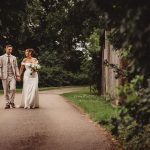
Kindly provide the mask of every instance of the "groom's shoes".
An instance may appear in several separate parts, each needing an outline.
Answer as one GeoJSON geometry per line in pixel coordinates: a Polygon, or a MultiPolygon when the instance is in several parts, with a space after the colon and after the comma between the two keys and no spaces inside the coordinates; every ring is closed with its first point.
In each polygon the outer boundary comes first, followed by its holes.
{"type": "Polygon", "coordinates": [[[15,108],[15,104],[10,102],[10,106],[13,108],[15,108]]]}
{"type": "Polygon", "coordinates": [[[10,104],[7,103],[5,107],[5,109],[10,109],[10,104]]]}

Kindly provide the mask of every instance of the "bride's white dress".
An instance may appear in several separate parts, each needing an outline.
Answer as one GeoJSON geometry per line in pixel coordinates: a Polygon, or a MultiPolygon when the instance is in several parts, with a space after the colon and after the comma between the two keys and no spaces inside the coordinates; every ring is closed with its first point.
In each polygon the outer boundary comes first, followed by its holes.
{"type": "Polygon", "coordinates": [[[23,80],[23,85],[22,96],[21,103],[20,107],[29,108],[38,108],[39,106],[39,102],[38,87],[38,74],[37,72],[33,72],[31,75],[31,66],[30,68],[31,63],[23,63],[22,61],[22,65],[24,65],[26,70],[25,69],[23,80]]]}

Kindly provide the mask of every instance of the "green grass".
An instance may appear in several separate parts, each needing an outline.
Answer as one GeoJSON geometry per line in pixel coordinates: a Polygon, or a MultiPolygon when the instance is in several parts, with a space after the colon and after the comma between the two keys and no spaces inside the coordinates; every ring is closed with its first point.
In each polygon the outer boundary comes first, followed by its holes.
{"type": "MultiPolygon", "coordinates": [[[[112,117],[117,117],[119,114],[119,108],[116,108],[112,107],[111,103],[105,100],[104,97],[101,97],[97,95],[91,95],[89,89],[87,88],[82,88],[84,89],[78,92],[67,93],[63,94],[63,96],[74,103],[78,106],[82,108],[84,111],[84,112],[88,113],[92,120],[98,122],[107,121],[111,120],[112,117]]],[[[108,124],[107,123],[106,128],[110,129],[112,125],[108,124]]]]}

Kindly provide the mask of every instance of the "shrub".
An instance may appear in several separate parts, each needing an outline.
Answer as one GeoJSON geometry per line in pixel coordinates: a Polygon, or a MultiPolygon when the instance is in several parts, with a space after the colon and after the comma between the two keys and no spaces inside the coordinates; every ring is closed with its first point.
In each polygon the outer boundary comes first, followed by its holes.
{"type": "Polygon", "coordinates": [[[89,80],[88,81],[88,76],[86,74],[82,73],[77,73],[73,74],[72,72],[63,70],[61,67],[54,67],[50,68],[46,67],[43,67],[40,72],[39,77],[40,78],[39,82],[39,86],[43,87],[44,86],[59,86],[76,85],[84,85],[88,84],[89,80]]]}
{"type": "MultiPolygon", "coordinates": [[[[126,92],[127,98],[126,103],[121,112],[119,116],[119,118],[113,118],[111,122],[113,123],[112,133],[122,139],[125,149],[130,150],[140,150],[144,149],[145,150],[149,150],[150,148],[150,103],[150,87],[141,91],[141,90],[136,91],[134,87],[134,91],[133,88],[133,86],[130,85],[131,88],[129,90],[129,85],[128,87],[127,94],[126,92]],[[136,97],[135,94],[135,90],[138,94],[136,97]],[[134,99],[133,97],[132,95],[134,95],[134,99]],[[130,94],[131,96],[131,97],[129,96],[130,94]]],[[[131,83],[132,85],[134,84],[132,83],[131,83]]]]}

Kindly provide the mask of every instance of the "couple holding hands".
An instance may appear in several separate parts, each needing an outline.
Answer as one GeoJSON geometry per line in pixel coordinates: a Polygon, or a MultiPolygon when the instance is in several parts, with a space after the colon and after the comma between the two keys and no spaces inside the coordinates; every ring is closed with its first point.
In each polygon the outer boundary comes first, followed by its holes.
{"type": "Polygon", "coordinates": [[[0,57],[0,78],[2,81],[3,88],[4,92],[4,96],[6,103],[5,109],[14,108],[16,107],[14,102],[16,90],[16,81],[21,81],[21,76],[24,72],[23,79],[23,83],[22,96],[19,107],[22,108],[29,109],[34,108],[38,108],[39,106],[38,84],[38,74],[37,72],[40,67],[37,59],[33,57],[33,49],[30,48],[25,50],[25,56],[26,56],[22,61],[20,67],[20,71],[18,68],[17,60],[15,56],[12,55],[13,47],[12,45],[6,45],[5,48],[5,54],[1,56],[0,57]]]}

